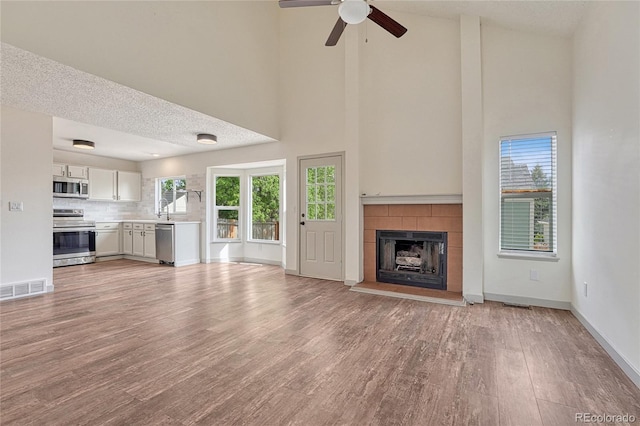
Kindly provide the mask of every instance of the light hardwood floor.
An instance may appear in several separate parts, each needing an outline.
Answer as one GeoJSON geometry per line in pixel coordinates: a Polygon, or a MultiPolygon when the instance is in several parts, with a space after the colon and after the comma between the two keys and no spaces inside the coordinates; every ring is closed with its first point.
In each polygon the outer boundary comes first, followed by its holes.
{"type": "Polygon", "coordinates": [[[178,268],[122,260],[54,270],[55,294],[1,303],[0,422],[4,425],[146,424],[155,425],[299,424],[304,425],[344,424],[355,425],[574,425],[575,412],[640,415],[640,392],[570,313],[557,310],[508,308],[496,303],[456,307],[349,292],[341,283],[287,276],[278,267],[231,264],[196,265],[178,268]]]}

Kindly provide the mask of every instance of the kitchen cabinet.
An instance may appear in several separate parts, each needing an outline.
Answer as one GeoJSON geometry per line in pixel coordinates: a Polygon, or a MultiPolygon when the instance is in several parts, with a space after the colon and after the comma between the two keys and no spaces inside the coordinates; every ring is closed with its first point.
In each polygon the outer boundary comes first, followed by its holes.
{"type": "Polygon", "coordinates": [[[126,255],[133,255],[133,223],[123,223],[123,237],[122,239],[123,243],[123,247],[122,252],[126,255]]]}
{"type": "Polygon", "coordinates": [[[110,222],[108,223],[96,223],[96,237],[95,241],[96,247],[96,257],[119,255],[120,253],[120,227],[119,223],[110,222]]]}
{"type": "Polygon", "coordinates": [[[74,178],[87,179],[88,177],[88,168],[85,166],[80,166],[61,164],[53,164],[52,174],[55,176],[74,178]]]}
{"type": "Polygon", "coordinates": [[[136,172],[132,172],[109,170],[94,168],[89,168],[89,199],[93,200],[112,201],[141,201],[141,174],[136,172]]]}
{"type": "Polygon", "coordinates": [[[133,172],[117,171],[117,199],[121,201],[141,201],[141,173],[133,172]]]}
{"type": "Polygon", "coordinates": [[[155,258],[156,257],[155,236],[155,224],[132,223],[132,230],[131,255],[140,257],[155,258]]]}

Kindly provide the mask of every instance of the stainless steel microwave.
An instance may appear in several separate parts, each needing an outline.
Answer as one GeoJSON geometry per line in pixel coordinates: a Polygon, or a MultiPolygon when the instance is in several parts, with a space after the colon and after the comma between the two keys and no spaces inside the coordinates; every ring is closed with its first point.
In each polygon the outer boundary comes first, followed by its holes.
{"type": "Polygon", "coordinates": [[[53,178],[53,197],[72,198],[88,198],[88,180],[82,179],[59,177],[57,176],[53,178]]]}

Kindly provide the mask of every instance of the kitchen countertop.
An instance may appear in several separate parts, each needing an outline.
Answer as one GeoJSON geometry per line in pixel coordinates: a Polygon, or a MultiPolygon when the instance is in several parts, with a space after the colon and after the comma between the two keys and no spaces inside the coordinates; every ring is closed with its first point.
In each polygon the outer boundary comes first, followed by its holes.
{"type": "Polygon", "coordinates": [[[168,220],[156,219],[120,219],[116,220],[96,220],[96,223],[132,223],[163,224],[200,224],[202,221],[190,221],[172,220],[166,221],[168,220]]]}

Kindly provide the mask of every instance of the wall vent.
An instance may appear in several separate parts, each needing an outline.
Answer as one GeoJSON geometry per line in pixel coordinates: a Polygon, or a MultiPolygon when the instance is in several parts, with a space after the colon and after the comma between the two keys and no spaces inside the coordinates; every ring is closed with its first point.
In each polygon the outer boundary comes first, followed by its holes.
{"type": "Polygon", "coordinates": [[[9,284],[0,286],[0,300],[13,299],[33,295],[46,293],[46,282],[45,278],[40,280],[37,280],[19,283],[9,284]]]}

